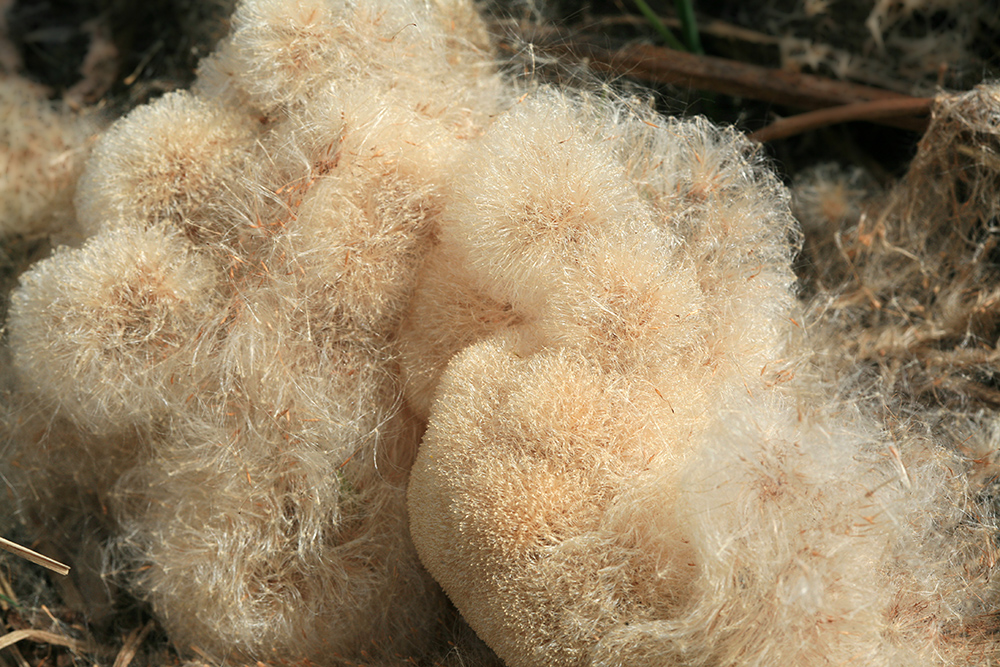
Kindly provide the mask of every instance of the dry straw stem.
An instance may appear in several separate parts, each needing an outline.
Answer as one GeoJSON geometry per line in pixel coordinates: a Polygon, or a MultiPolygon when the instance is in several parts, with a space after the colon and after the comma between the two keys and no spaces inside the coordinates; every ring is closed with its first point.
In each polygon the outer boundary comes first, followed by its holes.
{"type": "Polygon", "coordinates": [[[0,537],[0,548],[19,556],[31,562],[49,569],[59,574],[64,576],[68,574],[70,567],[64,564],[4,538],[0,537]]]}
{"type": "MultiPolygon", "coordinates": [[[[777,46],[782,39],[768,34],[716,19],[701,18],[698,22],[698,30],[701,34],[719,38],[736,40],[756,44],[761,44],[777,46]]],[[[647,22],[644,18],[634,15],[624,14],[598,17],[589,25],[592,29],[604,31],[608,28],[625,25],[635,28],[647,26],[647,22]]],[[[683,26],[679,19],[661,15],[659,19],[669,28],[679,29],[683,26]]]]}
{"type": "Polygon", "coordinates": [[[1000,88],[995,84],[984,84],[966,93],[939,96],[935,102],[931,126],[921,141],[908,173],[898,184],[883,192],[828,168],[801,175],[795,188],[796,212],[807,232],[806,256],[814,267],[810,277],[820,294],[813,303],[820,321],[831,325],[838,355],[879,369],[882,381],[903,395],[970,414],[980,407],[994,409],[998,403],[995,387],[995,343],[999,333],[996,218],[1000,208],[995,189],[1000,172],[1000,135],[996,120],[1000,104],[1000,88]]]}
{"type": "Polygon", "coordinates": [[[136,628],[129,634],[114,661],[113,667],[127,667],[131,663],[143,641],[155,625],[154,621],[150,620],[141,628],[136,628]]]}
{"type": "Polygon", "coordinates": [[[0,637],[0,651],[24,640],[67,647],[76,652],[84,652],[91,653],[96,652],[93,646],[85,642],[61,635],[45,631],[33,629],[24,629],[10,632],[0,637]]]}

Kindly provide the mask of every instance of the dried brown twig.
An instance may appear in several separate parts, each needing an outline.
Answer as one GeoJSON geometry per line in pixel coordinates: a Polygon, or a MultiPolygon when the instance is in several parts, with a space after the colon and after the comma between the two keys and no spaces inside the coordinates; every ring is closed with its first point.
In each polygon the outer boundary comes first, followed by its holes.
{"type": "Polygon", "coordinates": [[[585,60],[591,70],[627,76],[647,82],[673,85],[749,98],[801,109],[839,108],[828,115],[808,116],[800,120],[784,119],[773,132],[780,130],[789,137],[798,126],[804,129],[853,120],[867,120],[915,131],[923,131],[927,126],[927,119],[918,117],[927,114],[930,101],[889,90],[792,71],[770,68],[712,56],[697,55],[646,44],[628,44],[615,48],[608,47],[606,39],[549,27],[507,23],[494,25],[494,33],[500,37],[502,48],[519,49],[528,43],[539,53],[585,60]]]}
{"type": "Polygon", "coordinates": [[[829,125],[860,120],[875,121],[908,117],[924,116],[930,112],[934,98],[905,97],[900,99],[885,99],[866,102],[860,102],[822,109],[780,119],[750,134],[748,138],[762,143],[778,139],[786,138],[806,131],[829,125]]]}

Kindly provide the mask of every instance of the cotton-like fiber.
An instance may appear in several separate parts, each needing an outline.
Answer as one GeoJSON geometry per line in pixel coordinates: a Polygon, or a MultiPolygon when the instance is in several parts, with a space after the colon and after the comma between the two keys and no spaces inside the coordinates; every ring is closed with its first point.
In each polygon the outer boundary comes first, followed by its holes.
{"type": "Polygon", "coordinates": [[[470,155],[455,186],[457,191],[441,231],[442,242],[477,276],[479,286],[494,300],[512,299],[513,306],[526,310],[541,308],[548,294],[573,284],[581,270],[605,244],[655,244],[658,240],[649,212],[626,177],[624,165],[614,159],[614,127],[600,116],[600,108],[590,108],[586,101],[544,90],[537,98],[532,98],[504,113],[470,155]]]}
{"type": "Polygon", "coordinates": [[[451,180],[464,146],[478,139],[506,92],[496,77],[483,24],[469,4],[289,2],[247,0],[236,11],[233,33],[202,66],[193,92],[174,92],[131,112],[101,137],[77,187],[76,208],[91,237],[80,249],[61,249],[23,277],[10,317],[11,345],[18,372],[9,460],[24,466],[24,475],[10,475],[23,516],[52,511],[51,527],[76,535],[92,512],[101,512],[109,577],[149,605],[181,654],[247,661],[310,661],[324,665],[377,661],[387,664],[491,654],[481,643],[466,640],[451,653],[443,646],[459,623],[440,589],[420,563],[409,536],[405,491],[423,426],[402,396],[398,340],[423,258],[437,242],[440,212],[451,198],[451,180]]]}
{"type": "Polygon", "coordinates": [[[745,140],[707,125],[603,112],[600,134],[559,133],[586,101],[541,95],[489,129],[482,152],[442,215],[441,244],[425,263],[403,337],[403,364],[416,405],[428,405],[429,421],[409,486],[411,530],[422,560],[480,636],[510,665],[819,665],[837,663],[941,665],[974,664],[985,650],[975,632],[967,642],[953,640],[995,594],[986,582],[997,560],[988,538],[997,523],[964,476],[970,464],[939,431],[932,437],[871,407],[861,388],[806,348],[824,329],[800,330],[790,262],[798,240],[784,191],[745,140]],[[580,136],[606,138],[587,147],[585,158],[561,161],[580,136]],[[434,368],[426,362],[451,355],[449,364],[434,368]]]}
{"type": "MultiPolygon", "coordinates": [[[[952,566],[934,557],[937,539],[950,534],[953,549],[965,541],[952,506],[962,464],[945,450],[910,434],[894,444],[879,439],[878,427],[843,410],[840,415],[806,414],[791,406],[742,398],[724,407],[680,476],[677,522],[685,531],[698,571],[690,586],[694,593],[681,613],[654,623],[623,628],[603,641],[601,664],[660,664],[667,659],[693,663],[815,665],[861,660],[868,665],[922,664],[975,664],[979,646],[950,641],[959,619],[980,604],[974,589],[966,588],[952,576],[952,566]]],[[[643,506],[669,490],[658,481],[659,491],[640,486],[635,505],[643,506]]]]}
{"type": "Polygon", "coordinates": [[[88,161],[78,189],[76,207],[81,223],[89,233],[126,224],[171,222],[181,226],[192,236],[209,233],[215,200],[241,170],[256,133],[255,121],[241,114],[183,91],[169,94],[146,106],[139,107],[118,122],[102,137],[88,161]]]}
{"type": "MultiPolygon", "coordinates": [[[[577,353],[551,352],[520,360],[500,344],[488,342],[472,347],[453,361],[443,380],[410,486],[411,528],[422,559],[479,634],[509,665],[586,664],[594,641],[616,625],[668,614],[684,595],[682,583],[690,569],[678,551],[640,552],[636,533],[642,526],[620,533],[606,518],[634,479],[650,475],[670,476],[690,448],[684,423],[661,427],[651,416],[668,410],[650,386],[636,387],[624,379],[606,375],[577,353]]],[[[670,497],[660,497],[657,507],[670,512],[670,497]]]]}
{"type": "Polygon", "coordinates": [[[21,285],[12,295],[10,332],[15,367],[26,386],[53,405],[59,406],[83,426],[100,430],[115,429],[122,420],[145,423],[171,408],[174,400],[181,400],[175,384],[193,376],[201,335],[212,328],[219,303],[219,273],[213,263],[177,233],[159,228],[123,227],[92,239],[80,249],[62,249],[21,277],[21,285]]]}
{"type": "Polygon", "coordinates": [[[61,233],[71,238],[75,236],[75,217],[72,210],[72,199],[76,181],[89,148],[89,137],[99,129],[98,118],[86,113],[79,113],[47,100],[40,87],[20,77],[4,76],[0,78],[0,232],[6,235],[16,234],[61,233]]]}
{"type": "Polygon", "coordinates": [[[246,92],[255,105],[266,111],[303,104],[328,83],[365,79],[394,80],[394,85],[410,88],[455,77],[472,86],[484,72],[482,53],[477,53],[486,43],[480,21],[468,2],[416,3],[393,0],[367,0],[355,3],[338,0],[247,0],[239,6],[233,18],[230,56],[237,86],[246,92]]]}
{"type": "Polygon", "coordinates": [[[126,508],[123,552],[145,564],[137,583],[179,646],[194,646],[221,659],[228,657],[306,658],[325,663],[364,652],[378,656],[421,654],[434,634],[432,629],[444,607],[440,593],[420,567],[406,535],[402,479],[391,475],[393,448],[413,446],[398,439],[415,437],[414,431],[383,424],[384,432],[345,449],[342,443],[312,441],[287,433],[283,419],[251,406],[229,402],[220,414],[192,415],[157,446],[157,456],[121,488],[120,505],[126,508]]]}
{"type": "Polygon", "coordinates": [[[795,204],[757,146],[737,132],[699,119],[665,119],[637,100],[507,80],[498,71],[486,25],[467,0],[242,0],[232,18],[232,32],[200,66],[195,86],[138,107],[102,134],[83,170],[47,159],[84,151],[75,123],[0,82],[0,111],[38,140],[0,186],[0,208],[21,234],[79,220],[90,237],[35,264],[10,298],[0,471],[17,517],[74,558],[74,568],[108,580],[121,599],[95,595],[94,615],[139,602],[152,612],[181,660],[244,664],[697,667],[969,667],[996,663],[998,443],[995,340],[1000,339],[996,261],[997,88],[939,98],[930,129],[906,178],[880,191],[859,173],[820,167],[796,184],[795,204]],[[811,279],[798,284],[792,263],[802,248],[811,279]]]}
{"type": "Polygon", "coordinates": [[[524,328],[526,314],[515,311],[510,302],[497,302],[476,288],[474,278],[456,259],[437,246],[425,256],[418,278],[417,286],[399,334],[400,361],[406,399],[411,408],[424,420],[429,416],[434,395],[441,376],[451,359],[467,347],[484,340],[501,331],[524,328]]]}
{"type": "Polygon", "coordinates": [[[793,276],[789,266],[801,237],[789,210],[789,195],[765,163],[761,150],[733,129],[715,128],[703,119],[682,120],[661,118],[645,123],[635,120],[627,126],[628,136],[622,143],[621,156],[644,199],[654,205],[657,226],[673,235],[699,277],[719,355],[739,362],[749,372],[755,363],[757,371],[776,354],[775,343],[782,340],[788,314],[794,306],[793,276]]]}

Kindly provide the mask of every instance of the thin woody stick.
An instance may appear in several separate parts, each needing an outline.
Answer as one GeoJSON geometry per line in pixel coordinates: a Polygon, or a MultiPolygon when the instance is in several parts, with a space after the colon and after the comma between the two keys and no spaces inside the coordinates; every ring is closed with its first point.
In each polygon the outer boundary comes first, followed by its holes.
{"type": "Polygon", "coordinates": [[[878,120],[897,117],[925,115],[930,112],[934,98],[903,98],[861,102],[822,109],[780,119],[748,135],[750,139],[761,143],[793,136],[812,129],[835,124],[860,120],[878,120]]]}
{"type": "Polygon", "coordinates": [[[60,562],[36,552],[4,538],[0,537],[0,548],[25,559],[31,562],[49,569],[63,576],[67,575],[70,570],[70,567],[60,562]]]}
{"type": "MultiPolygon", "coordinates": [[[[493,27],[500,40],[506,39],[508,48],[517,48],[516,40],[532,44],[541,51],[585,59],[590,69],[629,76],[645,81],[677,85],[806,109],[819,109],[867,102],[901,100],[904,106],[916,98],[890,90],[796,72],[764,67],[719,57],[692,54],[656,46],[635,44],[612,48],[599,38],[541,26],[515,26],[506,24],[493,27]]],[[[888,116],[870,118],[875,122],[917,131],[926,130],[926,119],[908,117],[905,111],[888,116]]]]}

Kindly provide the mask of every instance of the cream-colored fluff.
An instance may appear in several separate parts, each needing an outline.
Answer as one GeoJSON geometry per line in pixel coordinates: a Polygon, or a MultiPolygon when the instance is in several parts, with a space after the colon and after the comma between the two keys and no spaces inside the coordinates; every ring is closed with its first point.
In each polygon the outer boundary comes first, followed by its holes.
{"type": "Polygon", "coordinates": [[[495,301],[477,288],[471,273],[438,245],[431,249],[424,258],[417,284],[399,335],[400,363],[407,403],[421,419],[426,420],[430,415],[434,394],[441,377],[451,359],[467,347],[481,341],[502,330],[524,328],[526,314],[516,312],[510,303],[495,301]]]}
{"type": "Polygon", "coordinates": [[[739,137],[702,125],[603,113],[607,130],[589,123],[587,154],[605,166],[570,171],[580,160],[562,163],[566,136],[576,139],[572,118],[586,99],[541,97],[512,114],[537,115],[547,133],[521,133],[514,122],[496,122],[485,145],[505,144],[519,158],[488,152],[458,182],[455,204],[443,211],[440,253],[461,267],[443,281],[425,274],[442,263],[433,255],[426,265],[404,333],[404,368],[412,359],[441,359],[463,347],[443,371],[418,360],[412,372],[418,405],[432,392],[428,428],[410,479],[411,532],[423,561],[472,626],[508,665],[971,665],[989,654],[975,626],[996,594],[987,583],[997,558],[989,537],[997,529],[988,504],[965,478],[972,462],[912,427],[878,421],[848,407],[852,382],[837,387],[815,370],[794,306],[790,258],[796,237],[779,184],[739,137]],[[453,314],[445,326],[433,316],[457,309],[479,307],[479,318],[453,314]],[[508,319],[489,315],[505,303],[508,319]]]}
{"type": "Polygon", "coordinates": [[[93,235],[80,250],[61,249],[22,277],[9,322],[21,421],[9,459],[26,465],[25,473],[10,477],[26,512],[53,500],[33,490],[46,484],[83,495],[100,483],[96,501],[57,517],[78,526],[96,505],[109,520],[104,535],[118,580],[149,603],[181,652],[202,651],[224,660],[403,661],[438,655],[452,615],[439,588],[419,563],[408,533],[405,488],[422,428],[402,399],[395,336],[413,291],[420,259],[431,248],[460,147],[478,137],[502,96],[479,18],[467,3],[288,3],[248,0],[238,8],[233,33],[201,70],[194,92],[172,93],[125,116],[102,137],[80,180],[76,201],[80,216],[93,235]],[[42,457],[54,454],[93,460],[79,475],[57,476],[42,457]],[[320,41],[308,41],[313,19],[321,24],[320,41]],[[274,51],[270,42],[287,37],[291,42],[274,51]]]}
{"type": "Polygon", "coordinates": [[[957,587],[950,566],[935,560],[936,540],[948,534],[961,544],[961,509],[939,501],[960,490],[958,459],[932,444],[912,439],[904,461],[865,419],[802,413],[800,406],[780,395],[750,397],[738,386],[718,404],[702,434],[673,430],[678,424],[653,391],[598,372],[589,361],[565,352],[540,353],[520,360],[499,341],[472,346],[452,363],[445,376],[409,489],[414,535],[423,558],[473,626],[509,664],[642,664],[809,665],[863,658],[866,664],[969,664],[979,648],[948,645],[950,624],[981,605],[974,588],[957,587]]]}
{"type": "Polygon", "coordinates": [[[975,587],[964,586],[954,564],[937,561],[938,540],[950,534],[953,548],[964,542],[954,495],[961,488],[959,460],[936,445],[910,436],[895,444],[880,440],[877,426],[841,407],[839,414],[803,413],[801,405],[749,398],[743,395],[726,404],[682,471],[679,485],[661,479],[637,486],[633,507],[656,506],[662,495],[680,493],[670,517],[691,553],[695,570],[682,613],[617,629],[600,640],[594,661],[600,664],[648,664],[679,663],[812,665],[861,661],[867,665],[975,664],[982,650],[973,640],[964,645],[950,641],[964,614],[973,619],[981,602],[975,587]]]}
{"type": "Polygon", "coordinates": [[[541,346],[571,346],[585,351],[604,367],[659,383],[667,403],[701,405],[687,394],[710,387],[714,380],[679,387],[662,380],[681,371],[714,378],[738,372],[749,385],[774,372],[792,303],[790,258],[796,237],[783,192],[745,140],[698,122],[686,123],[626,114],[624,110],[587,98],[544,91],[492,125],[479,148],[465,160],[468,168],[456,181],[451,203],[441,213],[440,246],[428,257],[401,336],[409,395],[418,406],[427,405],[443,365],[428,367],[429,359],[445,361],[462,347],[494,332],[494,321],[513,327],[525,352],[541,346]]]}
{"type": "Polygon", "coordinates": [[[683,551],[641,552],[635,533],[641,525],[620,533],[605,517],[635,477],[672,474],[688,448],[684,424],[675,424],[673,449],[661,446],[661,427],[652,416],[668,409],[650,384],[637,386],[620,376],[604,373],[579,352],[542,352],[522,361],[501,342],[491,341],[470,348],[449,365],[410,483],[411,526],[421,557],[472,626],[508,664],[587,664],[593,642],[617,625],[668,613],[683,598],[688,568],[683,551]]]}
{"type": "Polygon", "coordinates": [[[100,140],[87,164],[78,188],[76,207],[82,225],[90,235],[102,229],[136,222],[150,224],[168,221],[183,226],[189,235],[211,234],[214,199],[240,172],[256,137],[257,125],[253,118],[182,91],[169,94],[146,106],[139,107],[115,124],[100,140]]]}
{"type": "Polygon", "coordinates": [[[650,221],[650,213],[624,175],[625,168],[613,159],[614,137],[599,107],[590,109],[554,92],[544,92],[540,97],[527,99],[504,114],[468,156],[465,170],[457,179],[455,201],[448,209],[441,233],[442,242],[454,253],[454,259],[474,272],[486,293],[494,299],[511,299],[514,307],[528,311],[542,307],[549,294],[573,284],[599,251],[608,246],[656,246],[660,241],[650,221]]]}
{"type": "Polygon", "coordinates": [[[42,88],[20,77],[2,76],[0,80],[0,231],[5,235],[19,234],[60,233],[69,238],[75,238],[75,219],[71,203],[76,181],[89,150],[89,138],[98,131],[100,124],[94,113],[75,112],[62,105],[48,101],[42,88]]]}
{"type": "Polygon", "coordinates": [[[420,3],[397,0],[372,0],[356,3],[328,0],[246,0],[235,11],[231,41],[223,50],[223,58],[230,62],[224,68],[234,75],[237,87],[246,93],[255,105],[267,112],[307,102],[329,82],[377,78],[384,87],[400,87],[421,95],[426,106],[457,108],[452,99],[444,105],[426,93],[428,88],[446,88],[464,98],[463,88],[477,88],[489,73],[487,42],[482,25],[470,2],[420,3]]]}
{"type": "MultiPolygon", "coordinates": [[[[675,512],[678,472],[714,415],[713,406],[735,387],[756,392],[768,361],[777,361],[787,323],[770,321],[790,303],[790,224],[779,191],[737,151],[746,149],[733,139],[718,141],[707,126],[664,128],[589,99],[544,92],[493,125],[457,186],[453,204],[442,212],[441,253],[466,272],[447,282],[422,277],[414,303],[426,313],[431,298],[441,299],[440,312],[450,311],[450,338],[461,342],[496,331],[492,339],[470,347],[450,362],[430,410],[430,422],[410,484],[411,526],[422,559],[475,629],[509,665],[588,664],[601,637],[623,625],[672,617],[690,594],[685,583],[696,569],[682,530],[660,520],[658,535],[632,519],[630,500],[638,479],[674,480],[673,489],[655,500],[665,514],[675,512]],[[656,163],[666,151],[636,151],[651,145],[667,146],[670,128],[674,136],[696,135],[718,153],[687,151],[687,160],[709,162],[708,175],[682,184],[698,191],[694,205],[708,211],[683,217],[660,202],[683,189],[656,181],[656,163]],[[756,312],[731,334],[727,319],[734,308],[756,312]],[[510,304],[507,321],[489,316],[492,303],[510,304]],[[751,206],[734,213],[725,200],[743,195],[751,206]],[[456,304],[481,306],[479,318],[469,318],[456,304]],[[755,242],[760,260],[748,267],[748,242],[755,242]],[[719,177],[711,161],[738,163],[719,177]],[[714,253],[698,246],[716,228],[714,253]],[[734,240],[718,248],[732,224],[734,240]],[[484,296],[469,299],[469,285],[484,296]]],[[[420,329],[441,326],[432,316],[404,332],[405,360],[421,358],[412,336],[435,340],[420,329]]],[[[427,369],[419,366],[412,376],[428,378],[427,369]]],[[[685,157],[683,141],[672,153],[685,157]]],[[[423,270],[441,265],[431,258],[423,270]]]]}
{"type": "Polygon", "coordinates": [[[379,424],[380,432],[350,442],[316,438],[296,427],[296,420],[274,415],[250,402],[231,399],[209,413],[188,413],[186,421],[156,443],[156,456],[120,489],[119,505],[135,515],[124,519],[134,530],[122,537],[126,555],[133,552],[141,570],[139,581],[172,638],[180,647],[193,645],[221,659],[229,657],[307,658],[324,663],[366,651],[376,655],[399,653],[417,656],[427,649],[441,604],[440,593],[422,571],[405,533],[403,471],[415,443],[415,430],[391,423],[379,424]]]}
{"type": "Polygon", "coordinates": [[[86,428],[102,431],[117,430],[124,421],[145,424],[174,407],[178,383],[197,382],[196,356],[199,348],[197,338],[213,328],[220,304],[219,272],[209,259],[190,245],[186,239],[169,229],[122,227],[91,239],[80,249],[61,249],[26,273],[12,297],[10,332],[15,366],[31,390],[52,401],[86,428]]]}
{"type": "MultiPolygon", "coordinates": [[[[996,662],[996,650],[982,620],[996,607],[995,438],[970,416],[926,422],[924,407],[870,388],[908,386],[855,360],[830,360],[826,347],[887,312],[797,309],[791,262],[800,241],[784,189],[746,138],[701,120],[666,120],[634,104],[549,88],[519,90],[496,75],[483,23],[464,0],[244,0],[233,19],[233,33],[202,66],[192,92],[171,94],[121,120],[103,137],[78,186],[78,212],[94,235],[79,249],[58,251],[22,277],[8,324],[17,377],[10,405],[3,473],[24,513],[47,512],[53,531],[99,523],[117,577],[150,605],[179,651],[250,663],[594,665],[969,665],[996,662]],[[463,635],[465,621],[498,656],[463,635]],[[465,618],[458,620],[435,580],[465,618]]],[[[992,136],[988,88],[954,102],[936,137],[992,136]]],[[[958,234],[914,235],[927,270],[935,240],[978,233],[995,212],[986,177],[974,181],[958,234]]],[[[995,162],[965,147],[918,158],[905,193],[918,196],[927,175],[959,157],[985,175],[995,162]]],[[[829,213],[864,245],[863,201],[835,209],[818,190],[799,210],[829,213]]],[[[958,181],[945,179],[925,198],[892,198],[892,208],[939,217],[958,181]]],[[[885,269],[872,262],[853,272],[838,263],[823,280],[869,279],[885,269]]],[[[985,301],[968,325],[979,336],[993,319],[985,301]]],[[[953,314],[962,293],[926,304],[953,314]]],[[[846,263],[869,257],[856,247],[846,263]]]]}

